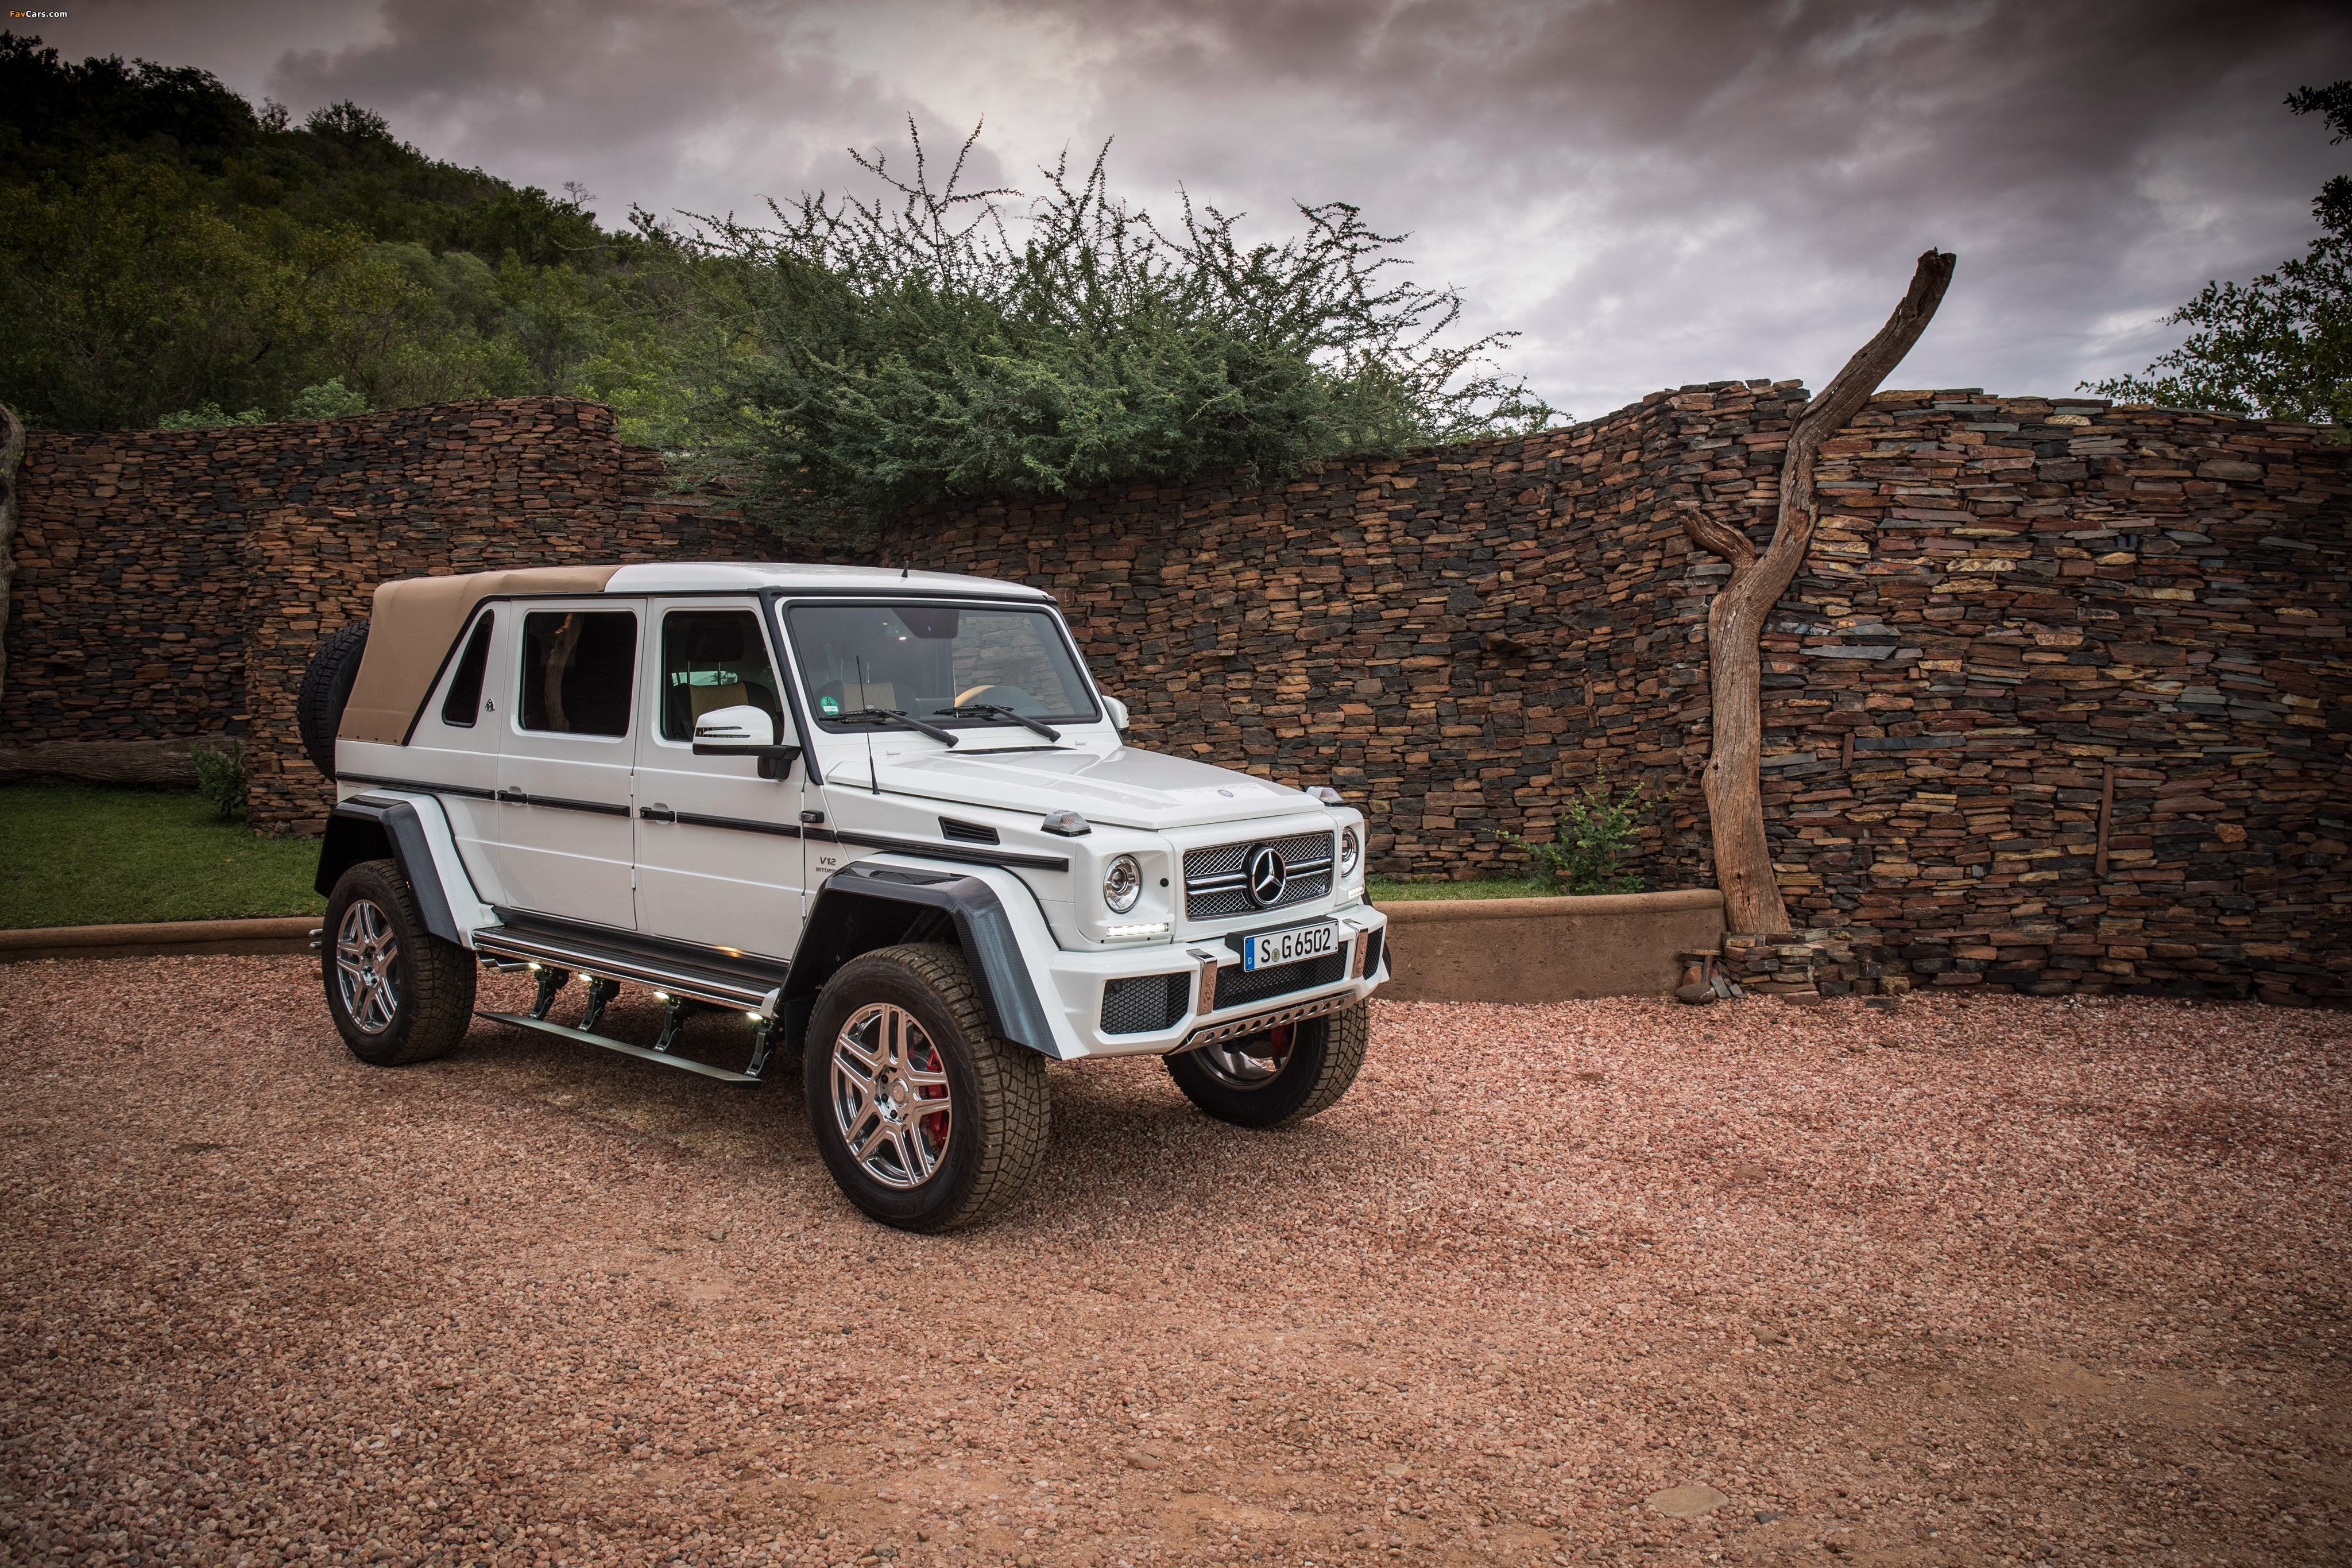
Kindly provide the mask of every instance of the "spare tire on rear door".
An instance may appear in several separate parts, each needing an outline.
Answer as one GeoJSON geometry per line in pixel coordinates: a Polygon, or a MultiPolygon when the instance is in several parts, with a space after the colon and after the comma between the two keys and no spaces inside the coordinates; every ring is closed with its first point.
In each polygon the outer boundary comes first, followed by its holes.
{"type": "Polygon", "coordinates": [[[361,618],[331,635],[321,644],[304,672],[298,696],[297,723],[305,751],[323,778],[334,779],[336,735],[360,668],[369,633],[369,621],[361,618]]]}

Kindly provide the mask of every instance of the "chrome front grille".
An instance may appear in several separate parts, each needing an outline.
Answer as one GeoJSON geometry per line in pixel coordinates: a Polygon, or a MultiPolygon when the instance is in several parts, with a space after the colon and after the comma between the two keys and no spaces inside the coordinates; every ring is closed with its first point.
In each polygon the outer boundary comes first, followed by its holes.
{"type": "Polygon", "coordinates": [[[1332,887],[1335,840],[1328,831],[1248,841],[1185,852],[1183,862],[1187,915],[1194,919],[1206,919],[1283,907],[1327,895],[1332,887]],[[1253,897],[1248,883],[1253,852],[1263,846],[1271,848],[1283,861],[1287,876],[1279,896],[1263,902],[1253,897]]]}

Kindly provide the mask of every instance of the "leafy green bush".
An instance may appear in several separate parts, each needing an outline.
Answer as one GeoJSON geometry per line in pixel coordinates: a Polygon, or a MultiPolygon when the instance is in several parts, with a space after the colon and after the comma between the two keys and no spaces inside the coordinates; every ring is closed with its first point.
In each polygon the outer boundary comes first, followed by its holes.
{"type": "Polygon", "coordinates": [[[242,767],[243,750],[241,741],[230,738],[226,744],[200,741],[192,746],[191,754],[197,778],[196,793],[212,804],[224,821],[236,821],[244,817],[247,801],[247,782],[242,767]]]}
{"type": "Polygon", "coordinates": [[[166,431],[255,425],[269,423],[267,412],[257,408],[233,413],[226,413],[216,402],[208,401],[194,408],[164,414],[158,419],[156,428],[166,431]]]}
{"type": "Polygon", "coordinates": [[[368,412],[371,405],[365,395],[346,386],[339,376],[321,383],[304,388],[295,395],[289,406],[288,419],[297,421],[320,421],[350,417],[368,412]]]}
{"type": "Polygon", "coordinates": [[[1210,465],[1237,465],[1284,476],[1318,459],[1543,427],[1555,411],[1486,362],[1510,333],[1445,345],[1464,307],[1458,294],[1394,278],[1402,236],[1376,233],[1344,202],[1297,207],[1305,233],[1280,245],[1243,243],[1234,215],[1182,199],[1180,220],[1167,227],[1108,193],[1105,150],[1081,176],[1064,159],[1024,217],[1002,204],[1017,191],[960,189],[977,130],[937,189],[917,136],[912,181],[898,179],[882,157],[856,161],[898,193],[896,204],[816,194],[770,206],[772,227],[708,217],[688,250],[730,264],[730,288],[705,297],[704,338],[685,378],[700,391],[663,444],[687,455],[686,467],[732,474],[753,504],[810,533],[856,527],[914,503],[1005,492],[1064,494],[1127,478],[1182,479],[1210,465]]]}
{"type": "Polygon", "coordinates": [[[1647,784],[1637,784],[1631,791],[1617,795],[1605,779],[1597,779],[1563,801],[1561,821],[1556,826],[1554,842],[1535,842],[1505,831],[1498,835],[1533,857],[1537,880],[1563,883],[1571,895],[1641,892],[1642,877],[1623,868],[1621,862],[1635,842],[1642,811],[1663,801],[1664,795],[1653,796],[1647,784]]]}
{"type": "MultiPolygon", "coordinates": [[[[2339,442],[2352,422],[2352,176],[2330,177],[2312,205],[2322,232],[2304,255],[2245,283],[2212,280],[2166,320],[2197,329],[2181,346],[2159,357],[2141,373],[2078,383],[2078,388],[2119,400],[2263,418],[2333,423],[2339,442]]],[[[2284,100],[2291,112],[2321,114],[2337,144],[2352,138],[2352,79],[2320,89],[2302,88],[2284,100]]]]}

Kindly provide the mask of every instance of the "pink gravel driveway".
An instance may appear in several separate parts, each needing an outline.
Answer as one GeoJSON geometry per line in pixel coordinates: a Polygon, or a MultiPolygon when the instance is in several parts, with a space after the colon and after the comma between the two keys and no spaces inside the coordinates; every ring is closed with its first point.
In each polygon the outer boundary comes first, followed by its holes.
{"type": "MultiPolygon", "coordinates": [[[[1381,1005],[1365,1076],[1336,1109],[1294,1132],[1254,1134],[1202,1119],[1150,1061],[1056,1069],[1052,1162],[1029,1199],[987,1228],[928,1239],[873,1228],[839,1201],[813,1155],[796,1086],[744,1091],[484,1023],[444,1062],[385,1071],[350,1061],[327,1023],[308,961],[256,958],[14,965],[0,979],[0,1560],[29,1563],[1327,1564],[1580,1563],[2343,1563],[2347,1538],[2347,1016],[2258,1009],[1923,996],[1885,1015],[1848,1004],[1381,1005]]],[[[691,1026],[689,1051],[740,1060],[740,1023],[715,1015],[691,1026]]],[[[609,1027],[650,1039],[651,1003],[631,995],[609,1027]]],[[[521,1003],[515,981],[489,981],[484,1006],[521,1003]]]]}

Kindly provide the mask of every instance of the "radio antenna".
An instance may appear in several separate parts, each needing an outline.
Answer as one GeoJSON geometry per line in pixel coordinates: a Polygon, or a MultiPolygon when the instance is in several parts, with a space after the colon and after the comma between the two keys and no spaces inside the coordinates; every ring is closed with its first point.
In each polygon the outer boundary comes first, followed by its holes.
{"type": "MultiPolygon", "coordinates": [[[[866,726],[869,768],[869,782],[872,794],[878,796],[878,773],[876,768],[873,747],[873,726],[866,726]]],[[[872,706],[867,692],[867,683],[862,654],[855,656],[859,680],[861,709],[872,706]]]]}

